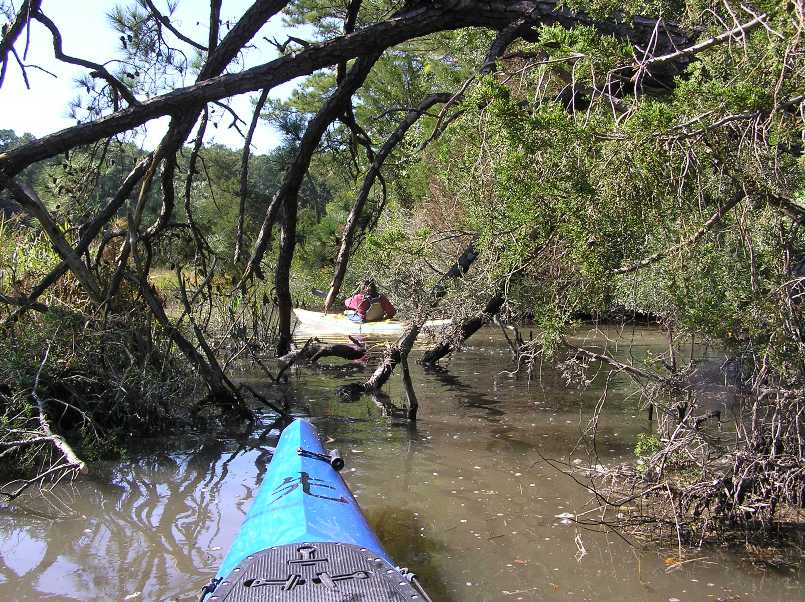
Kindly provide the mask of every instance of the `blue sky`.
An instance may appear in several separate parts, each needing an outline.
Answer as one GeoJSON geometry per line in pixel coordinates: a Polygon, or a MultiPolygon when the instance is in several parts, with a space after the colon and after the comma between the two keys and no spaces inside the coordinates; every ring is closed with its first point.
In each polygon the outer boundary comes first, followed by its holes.
{"type": "MultiPolygon", "coordinates": [[[[20,134],[27,132],[42,136],[76,124],[67,115],[68,102],[78,94],[73,80],[87,70],[55,61],[50,33],[40,24],[33,22],[31,29],[31,40],[26,63],[39,66],[55,74],[57,79],[32,67],[28,72],[31,89],[26,89],[20,70],[13,58],[0,91],[0,129],[11,129],[20,134]]],[[[59,26],[63,39],[63,49],[66,54],[104,63],[117,56],[120,43],[106,16],[116,4],[127,4],[132,0],[43,0],[43,12],[59,26]]],[[[175,19],[176,27],[188,36],[205,43],[208,29],[209,0],[180,0],[175,19]]],[[[256,48],[247,55],[246,67],[265,62],[276,56],[276,50],[262,40],[262,36],[283,38],[282,20],[279,14],[255,37],[256,48]]],[[[208,128],[207,141],[221,143],[233,147],[242,147],[242,138],[233,128],[208,128]]],[[[277,134],[263,122],[255,133],[254,150],[259,153],[265,152],[278,143],[277,134]]],[[[149,149],[159,140],[168,123],[165,118],[147,123],[147,134],[141,143],[149,149]]],[[[254,0],[223,0],[222,20],[236,19],[254,0]]],[[[247,123],[251,116],[250,94],[234,98],[232,105],[247,123]]],[[[272,90],[272,96],[283,97],[290,93],[293,82],[272,90]]],[[[154,0],[157,7],[166,13],[167,0],[154,0]]],[[[16,47],[21,57],[24,46],[24,34],[17,43],[16,47]]],[[[114,62],[108,68],[114,72],[114,62]]],[[[225,119],[226,126],[232,119],[225,119]]]]}

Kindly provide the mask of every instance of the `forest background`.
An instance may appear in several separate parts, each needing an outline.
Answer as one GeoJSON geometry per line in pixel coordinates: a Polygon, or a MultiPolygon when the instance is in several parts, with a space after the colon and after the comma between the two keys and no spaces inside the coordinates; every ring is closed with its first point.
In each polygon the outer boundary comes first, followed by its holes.
{"type": "Polygon", "coordinates": [[[359,392],[376,390],[406,357],[426,318],[452,317],[455,328],[425,356],[435,364],[493,317],[514,325],[528,319],[538,336],[513,342],[521,370],[549,360],[563,363],[570,382],[582,384],[600,362],[643,383],[645,403],[656,405],[666,427],[644,450],[645,463],[633,485],[641,498],[663,490],[701,532],[719,525],[778,525],[782,511],[805,502],[803,407],[805,391],[803,124],[804,120],[803,2],[664,1],[521,2],[254,1],[238,19],[221,18],[225,1],[197,2],[202,24],[181,32],[172,20],[178,3],[141,0],[109,4],[108,19],[121,45],[101,63],[64,53],[59,25],[48,18],[48,1],[0,2],[7,22],[0,45],[0,81],[36,70],[24,57],[28,27],[49,33],[58,60],[87,68],[70,111],[77,125],[39,138],[5,129],[0,135],[0,319],[0,398],[4,412],[0,458],[25,475],[2,490],[9,498],[46,479],[86,469],[86,461],[117,448],[128,434],[173,426],[201,407],[223,419],[252,419],[253,394],[230,377],[236,361],[292,352],[292,306],[332,307],[364,277],[373,277],[412,322],[359,392]],[[714,442],[688,385],[696,365],[680,359],[692,340],[712,342],[730,354],[746,403],[736,442],[714,442]],[[600,349],[578,349],[565,338],[581,320],[649,319],[667,332],[669,352],[627,367],[600,349]],[[279,56],[265,63],[253,41],[266,22],[284,19],[283,37],[261,37],[279,56]],[[160,141],[143,149],[141,126],[166,115],[170,122],[160,141]],[[281,142],[267,154],[252,152],[254,131],[274,127],[281,142]],[[239,150],[209,142],[217,129],[238,130],[244,142],[239,150]],[[275,86],[296,80],[298,86],[284,100],[268,95],[275,86]],[[227,104],[227,98],[254,91],[248,111],[227,104]]]}

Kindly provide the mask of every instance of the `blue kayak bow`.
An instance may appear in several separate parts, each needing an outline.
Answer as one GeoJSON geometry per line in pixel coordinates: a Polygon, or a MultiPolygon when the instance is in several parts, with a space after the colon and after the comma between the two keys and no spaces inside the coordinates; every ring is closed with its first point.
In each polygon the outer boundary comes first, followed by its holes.
{"type": "Polygon", "coordinates": [[[202,602],[245,602],[270,601],[341,602],[430,601],[412,573],[397,566],[385,551],[363,515],[355,499],[337,470],[344,466],[338,453],[325,450],[314,427],[306,421],[296,419],[283,431],[264,480],[235,540],[213,580],[203,589],[202,602]]]}

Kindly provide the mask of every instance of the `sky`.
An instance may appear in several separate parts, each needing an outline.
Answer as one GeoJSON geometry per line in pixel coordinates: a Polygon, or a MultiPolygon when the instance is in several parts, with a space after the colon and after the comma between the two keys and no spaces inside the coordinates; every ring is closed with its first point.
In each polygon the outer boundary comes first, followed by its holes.
{"type": "MultiPolygon", "coordinates": [[[[26,89],[20,69],[12,58],[0,94],[0,129],[12,129],[19,135],[28,132],[38,137],[75,125],[75,121],[68,117],[68,104],[77,94],[75,79],[89,70],[57,61],[54,57],[50,32],[37,22],[32,22],[26,65],[36,65],[54,74],[56,78],[36,68],[27,69],[31,90],[26,89]]],[[[117,4],[128,4],[132,0],[43,0],[42,10],[61,30],[64,54],[84,58],[97,63],[105,63],[119,56],[120,42],[106,15],[117,4]]],[[[173,22],[180,32],[206,45],[208,28],[209,0],[180,0],[173,22]]],[[[246,56],[246,68],[276,58],[277,50],[265,42],[262,36],[284,40],[282,20],[278,14],[254,37],[256,48],[246,56]]],[[[235,130],[227,127],[233,119],[227,117],[218,128],[209,127],[206,141],[224,144],[233,148],[242,148],[243,139],[235,130]]],[[[278,133],[263,121],[258,127],[253,140],[253,152],[264,153],[279,143],[278,133]]],[[[146,135],[139,141],[145,148],[152,149],[167,128],[168,117],[146,123],[146,135]]],[[[233,20],[241,15],[254,0],[223,0],[222,20],[233,20]]],[[[246,122],[250,121],[252,112],[250,99],[258,94],[246,94],[233,98],[232,106],[246,122]]],[[[290,82],[272,90],[271,95],[280,98],[288,97],[295,83],[290,82]]],[[[15,46],[21,57],[25,46],[25,33],[15,46]]],[[[167,0],[155,0],[155,5],[166,15],[167,0]]],[[[106,64],[110,71],[115,72],[115,62],[106,64]]],[[[19,6],[21,0],[15,0],[14,5],[19,6]]]]}

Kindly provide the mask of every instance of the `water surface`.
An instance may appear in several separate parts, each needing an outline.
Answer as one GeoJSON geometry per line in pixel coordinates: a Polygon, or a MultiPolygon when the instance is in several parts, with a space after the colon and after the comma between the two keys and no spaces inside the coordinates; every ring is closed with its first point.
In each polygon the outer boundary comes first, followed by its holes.
{"type": "MultiPolygon", "coordinates": [[[[736,600],[793,601],[805,598],[800,570],[796,565],[773,569],[753,564],[744,553],[714,550],[696,552],[685,565],[669,572],[666,561],[676,550],[631,546],[615,534],[591,532],[561,518],[564,513],[578,514],[595,507],[587,490],[547,465],[543,458],[590,461],[579,437],[603,391],[603,374],[585,392],[567,388],[559,374],[543,365],[533,379],[510,375],[511,355],[498,330],[487,329],[474,337],[470,348],[453,359],[447,372],[425,372],[411,363],[421,414],[415,427],[388,414],[369,396],[348,404],[338,400],[334,388],[348,380],[363,381],[371,367],[351,366],[294,372],[283,393],[268,387],[257,372],[243,377],[278,399],[287,394],[297,415],[311,416],[330,446],[341,449],[347,464],[343,474],[392,557],[418,573],[435,602],[534,600],[736,600]]],[[[277,434],[240,436],[232,431],[199,428],[194,435],[163,437],[138,442],[129,460],[103,464],[90,478],[56,487],[45,499],[29,497],[16,506],[0,509],[0,600],[194,600],[226,554],[264,472],[277,434]]],[[[651,429],[629,382],[619,378],[608,382],[609,397],[601,415],[596,447],[600,462],[613,463],[631,459],[636,435],[651,429]]],[[[665,343],[650,329],[624,331],[618,354],[638,358],[664,350],[665,343]]],[[[402,405],[400,378],[397,373],[385,389],[390,401],[402,405]]]]}

